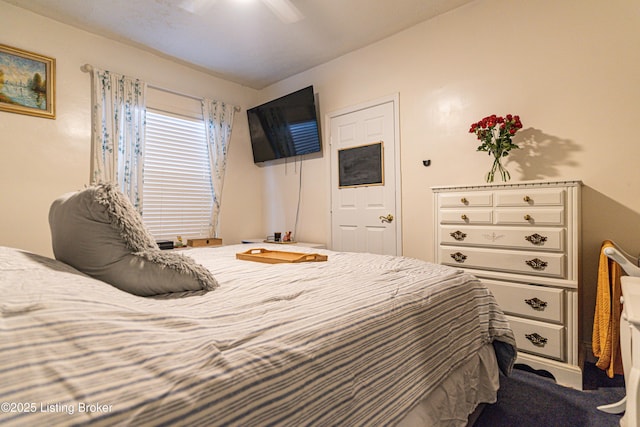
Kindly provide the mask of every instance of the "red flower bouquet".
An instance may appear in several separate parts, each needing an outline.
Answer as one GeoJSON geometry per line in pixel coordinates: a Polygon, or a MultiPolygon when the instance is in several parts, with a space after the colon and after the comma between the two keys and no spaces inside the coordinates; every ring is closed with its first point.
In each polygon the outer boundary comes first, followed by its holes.
{"type": "Polygon", "coordinates": [[[486,177],[486,182],[493,182],[496,172],[499,171],[503,181],[510,180],[510,173],[505,169],[501,163],[501,159],[509,154],[510,150],[519,147],[511,141],[513,137],[522,126],[519,116],[509,114],[504,117],[494,115],[488,116],[478,122],[471,125],[469,132],[476,134],[477,138],[482,144],[478,146],[477,151],[487,151],[489,155],[493,155],[494,159],[492,168],[486,177]]]}

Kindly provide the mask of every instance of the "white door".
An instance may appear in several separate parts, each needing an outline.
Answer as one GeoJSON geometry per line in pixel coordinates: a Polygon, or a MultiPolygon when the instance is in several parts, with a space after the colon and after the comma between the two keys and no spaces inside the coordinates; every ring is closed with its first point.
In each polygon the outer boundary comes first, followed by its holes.
{"type": "Polygon", "coordinates": [[[396,125],[397,97],[330,116],[331,172],[331,248],[337,251],[364,252],[393,255],[401,255],[399,185],[398,139],[396,125]]]}

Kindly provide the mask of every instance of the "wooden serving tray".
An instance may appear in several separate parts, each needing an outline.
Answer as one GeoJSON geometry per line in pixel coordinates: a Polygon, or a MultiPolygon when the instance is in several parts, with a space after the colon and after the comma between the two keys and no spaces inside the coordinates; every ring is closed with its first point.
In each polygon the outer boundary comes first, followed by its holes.
{"type": "Polygon", "coordinates": [[[277,251],[268,250],[263,248],[258,248],[235,254],[236,258],[242,260],[246,260],[273,264],[278,263],[289,263],[312,262],[316,262],[327,261],[328,257],[327,256],[314,253],[309,254],[304,253],[277,251]]]}

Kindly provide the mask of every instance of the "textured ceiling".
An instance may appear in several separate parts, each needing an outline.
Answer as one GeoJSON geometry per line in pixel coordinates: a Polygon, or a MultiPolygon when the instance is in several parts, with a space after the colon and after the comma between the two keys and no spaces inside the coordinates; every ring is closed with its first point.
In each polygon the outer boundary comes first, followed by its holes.
{"type": "Polygon", "coordinates": [[[257,89],[261,88],[389,36],[421,22],[474,0],[3,0],[6,2],[96,34],[149,50],[194,66],[215,75],[257,89]],[[296,22],[286,22],[273,11],[282,3],[293,5],[303,17],[296,22]]]}

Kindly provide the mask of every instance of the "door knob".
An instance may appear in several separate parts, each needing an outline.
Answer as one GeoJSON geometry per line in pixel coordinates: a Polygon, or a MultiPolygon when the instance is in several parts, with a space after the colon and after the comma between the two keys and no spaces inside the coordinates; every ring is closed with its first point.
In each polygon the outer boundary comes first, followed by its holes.
{"type": "Polygon", "coordinates": [[[393,221],[394,217],[392,214],[388,214],[387,216],[380,216],[379,219],[383,222],[391,223],[393,221]]]}

